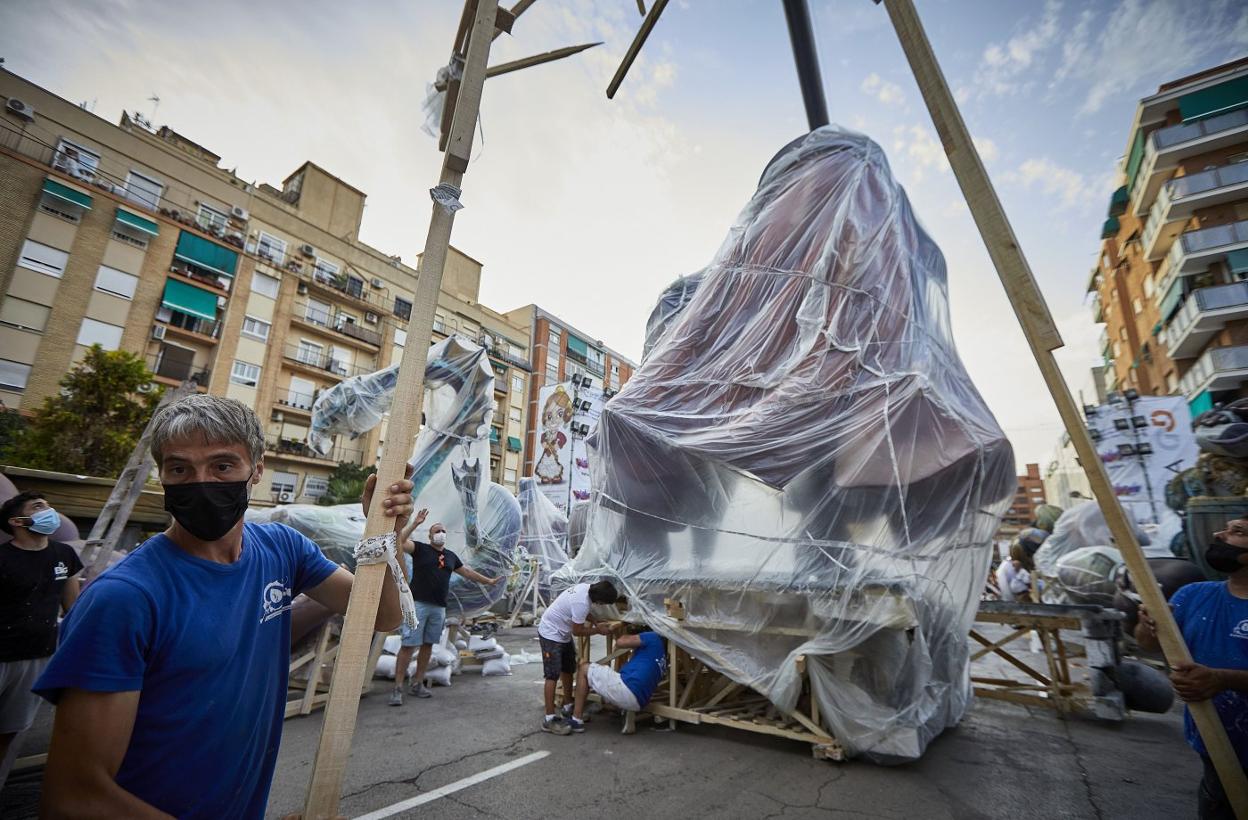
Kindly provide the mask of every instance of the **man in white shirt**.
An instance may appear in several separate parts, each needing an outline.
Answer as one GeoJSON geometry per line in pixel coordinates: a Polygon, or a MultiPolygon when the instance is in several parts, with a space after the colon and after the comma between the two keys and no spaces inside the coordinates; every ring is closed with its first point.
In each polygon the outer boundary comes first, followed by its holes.
{"type": "Polygon", "coordinates": [[[598,626],[588,617],[591,604],[614,604],[618,598],[618,593],[612,582],[601,580],[593,584],[580,583],[562,592],[546,610],[538,626],[539,640],[543,658],[545,714],[542,724],[542,731],[563,735],[571,734],[572,728],[555,709],[554,700],[557,684],[562,684],[566,709],[570,710],[573,700],[573,676],[578,666],[572,636],[610,634],[607,625],[598,626]]]}

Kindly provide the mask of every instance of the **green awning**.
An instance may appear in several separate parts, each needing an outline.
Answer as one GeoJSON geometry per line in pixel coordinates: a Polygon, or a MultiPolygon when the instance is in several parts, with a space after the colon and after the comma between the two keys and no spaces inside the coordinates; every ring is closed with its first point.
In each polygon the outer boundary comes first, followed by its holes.
{"type": "Polygon", "coordinates": [[[51,178],[46,178],[43,187],[43,192],[69,203],[90,211],[93,200],[91,196],[61,183],[51,178]]]}
{"type": "Polygon", "coordinates": [[[1118,233],[1120,225],[1117,217],[1111,217],[1104,222],[1101,233],[1101,239],[1107,239],[1113,237],[1118,233]]]}
{"type": "Polygon", "coordinates": [[[588,343],[573,335],[568,334],[567,347],[569,351],[579,353],[582,358],[588,358],[588,343]]]}
{"type": "Polygon", "coordinates": [[[162,306],[210,321],[216,321],[217,295],[183,282],[169,279],[166,284],[162,300],[162,306]]]}
{"type": "Polygon", "coordinates": [[[1211,394],[1207,390],[1202,392],[1188,402],[1191,415],[1193,418],[1209,410],[1213,409],[1213,400],[1211,394]]]}
{"type": "Polygon", "coordinates": [[[1116,217],[1122,215],[1126,211],[1129,199],[1128,187],[1124,185],[1116,190],[1111,197],[1108,214],[1111,217],[1116,217]]]}
{"type": "Polygon", "coordinates": [[[1182,96],[1179,100],[1180,113],[1184,122],[1186,122],[1248,105],[1248,77],[1242,77],[1182,96]]]}
{"type": "Polygon", "coordinates": [[[1248,274],[1248,250],[1236,250],[1228,253],[1226,257],[1227,266],[1232,273],[1236,275],[1243,275],[1248,274]]]}
{"type": "Polygon", "coordinates": [[[508,436],[507,443],[508,450],[515,452],[520,452],[522,448],[522,442],[518,437],[508,436]]]}
{"type": "Polygon", "coordinates": [[[1127,184],[1128,191],[1133,190],[1135,180],[1141,165],[1144,153],[1145,143],[1145,138],[1142,129],[1137,129],[1128,157],[1126,168],[1127,184]]]}
{"type": "Polygon", "coordinates": [[[490,433],[490,441],[493,445],[499,443],[500,439],[498,429],[495,427],[491,426],[490,433]]]}
{"type": "Polygon", "coordinates": [[[1183,292],[1183,277],[1176,276],[1159,304],[1160,315],[1162,323],[1167,323],[1181,304],[1183,292]]]}
{"type": "Polygon", "coordinates": [[[187,231],[181,231],[174,256],[178,259],[225,276],[234,277],[238,257],[237,253],[217,244],[187,231]]]}
{"type": "Polygon", "coordinates": [[[156,237],[159,233],[159,226],[155,221],[149,220],[120,208],[116,209],[116,221],[126,226],[156,237]]]}

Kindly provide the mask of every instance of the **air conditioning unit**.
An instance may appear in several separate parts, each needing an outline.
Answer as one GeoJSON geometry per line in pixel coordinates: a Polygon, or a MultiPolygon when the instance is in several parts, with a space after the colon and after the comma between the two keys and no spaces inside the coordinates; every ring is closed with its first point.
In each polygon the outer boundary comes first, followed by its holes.
{"type": "Polygon", "coordinates": [[[308,288],[306,283],[298,283],[297,293],[301,295],[306,295],[308,292],[308,288]]]}
{"type": "Polygon", "coordinates": [[[279,503],[292,503],[294,500],[294,494],[290,492],[281,492],[278,496],[279,503]]]}
{"type": "Polygon", "coordinates": [[[231,216],[236,219],[245,222],[249,220],[249,212],[245,209],[238,206],[231,207],[231,216]]]}
{"type": "Polygon", "coordinates": [[[299,249],[300,253],[304,255],[304,256],[313,257],[316,255],[316,250],[312,245],[308,244],[302,244],[299,249]]]}
{"type": "Polygon", "coordinates": [[[5,108],[8,113],[29,121],[33,121],[35,112],[32,106],[17,98],[8,98],[5,108]]]}
{"type": "Polygon", "coordinates": [[[167,328],[163,325],[153,325],[151,336],[153,340],[163,340],[166,336],[167,328]]]}
{"type": "Polygon", "coordinates": [[[373,288],[379,289],[383,289],[385,286],[384,282],[379,278],[373,277],[370,283],[373,288]]]}
{"type": "Polygon", "coordinates": [[[366,312],[365,317],[366,322],[375,324],[379,321],[379,317],[376,313],[370,312],[366,312]]]}

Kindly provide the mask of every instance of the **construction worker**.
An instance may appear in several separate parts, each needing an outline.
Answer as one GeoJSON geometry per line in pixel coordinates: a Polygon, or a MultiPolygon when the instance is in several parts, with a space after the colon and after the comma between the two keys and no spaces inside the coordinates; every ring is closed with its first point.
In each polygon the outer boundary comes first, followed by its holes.
{"type": "Polygon", "coordinates": [[[647,705],[667,671],[667,642],[659,635],[646,628],[635,633],[621,636],[615,641],[615,649],[633,649],[630,659],[617,671],[607,664],[591,664],[584,660],[579,664],[573,713],[566,721],[572,732],[584,732],[583,718],[585,703],[590,689],[597,693],[606,703],[626,712],[640,711],[647,705]]]}
{"type": "MultiPolygon", "coordinates": [[[[292,599],[302,592],[334,612],[345,613],[352,588],[353,574],[329,561],[309,539],[285,525],[243,523],[251,491],[263,476],[264,431],[254,411],[237,400],[198,393],[163,407],[153,419],[151,447],[173,523],[91,583],[63,623],[60,645],[34,689],[57,706],[42,795],[41,816],[150,818],[176,816],[260,818],[264,815],[282,730],[289,667],[292,599]]],[[[411,481],[392,484],[384,501],[385,513],[401,530],[412,510],[411,481]]],[[[397,586],[385,581],[374,627],[385,632],[397,626],[401,618],[397,586]]],[[[366,511],[372,499],[375,477],[369,477],[362,500],[366,511]]]]}
{"type": "Polygon", "coordinates": [[[16,738],[32,725],[41,700],[30,690],[56,648],[58,613],[69,611],[79,594],[79,574],[83,566],[72,546],[49,538],[60,526],[60,516],[38,492],[22,492],[0,505],[0,529],[12,537],[11,542],[0,545],[0,789],[4,784],[17,752],[16,738]]]}
{"type": "Polygon", "coordinates": [[[573,678],[577,670],[576,653],[572,637],[599,634],[610,634],[610,625],[596,623],[588,616],[592,604],[614,604],[620,596],[611,581],[601,580],[593,584],[581,583],[563,591],[546,610],[538,626],[539,641],[543,660],[545,714],[541,726],[542,731],[562,735],[571,734],[572,728],[565,718],[571,715],[573,698],[573,678]],[[554,703],[557,685],[562,685],[564,696],[563,714],[556,713],[554,703]]]}

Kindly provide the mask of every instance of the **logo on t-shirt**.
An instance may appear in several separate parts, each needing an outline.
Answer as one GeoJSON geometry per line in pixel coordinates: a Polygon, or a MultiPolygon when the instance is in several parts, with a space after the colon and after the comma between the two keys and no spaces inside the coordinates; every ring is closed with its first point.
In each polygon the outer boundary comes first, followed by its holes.
{"type": "Polygon", "coordinates": [[[264,623],[280,615],[291,608],[292,593],[290,588],[280,579],[267,584],[262,592],[262,617],[260,622],[264,623]]]}
{"type": "Polygon", "coordinates": [[[1232,630],[1231,636],[1248,640],[1248,619],[1240,621],[1232,630]]]}
{"type": "Polygon", "coordinates": [[[69,578],[69,568],[63,561],[59,561],[54,567],[54,580],[64,580],[69,578]]]}

